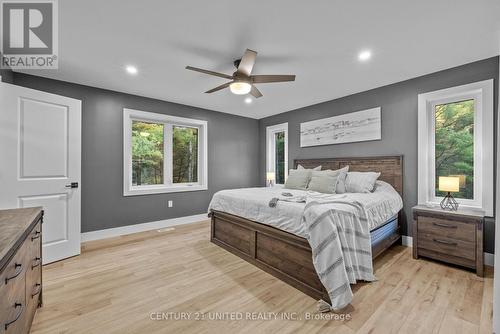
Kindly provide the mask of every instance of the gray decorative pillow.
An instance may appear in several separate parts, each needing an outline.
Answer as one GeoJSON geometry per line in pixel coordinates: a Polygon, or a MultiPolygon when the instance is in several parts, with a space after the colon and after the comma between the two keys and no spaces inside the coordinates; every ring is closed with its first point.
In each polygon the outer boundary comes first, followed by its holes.
{"type": "MultiPolygon", "coordinates": [[[[316,167],[312,169],[309,170],[317,171],[321,171],[322,166],[321,165],[316,167]]],[[[307,169],[302,166],[303,165],[298,164],[297,169],[298,170],[302,170],[307,169]]]]}
{"type": "Polygon", "coordinates": [[[307,190],[315,191],[322,193],[328,193],[330,194],[335,193],[339,177],[345,178],[345,175],[348,170],[348,166],[338,170],[314,171],[312,173],[311,179],[308,186],[307,190]]]}
{"type": "Polygon", "coordinates": [[[382,173],[376,172],[348,172],[345,181],[346,192],[353,193],[365,193],[372,192],[374,189],[375,183],[380,175],[382,173]]]}
{"type": "Polygon", "coordinates": [[[288,177],[285,183],[284,188],[290,189],[294,189],[305,190],[307,187],[311,177],[312,171],[313,170],[305,169],[297,170],[291,169],[290,168],[288,177]]]}

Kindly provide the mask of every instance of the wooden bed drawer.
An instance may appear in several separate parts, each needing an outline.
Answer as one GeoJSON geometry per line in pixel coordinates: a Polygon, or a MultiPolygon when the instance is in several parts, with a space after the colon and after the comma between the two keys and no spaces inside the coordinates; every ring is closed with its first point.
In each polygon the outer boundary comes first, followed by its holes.
{"type": "Polygon", "coordinates": [[[324,288],[318,277],[312,261],[311,251],[306,249],[301,248],[294,245],[268,235],[257,233],[256,244],[256,253],[255,258],[259,261],[274,268],[298,280],[307,280],[313,288],[314,288],[320,291],[324,288]],[[283,261],[286,257],[289,261],[283,261]]]}
{"type": "Polygon", "coordinates": [[[418,240],[418,247],[421,248],[437,252],[444,254],[448,254],[470,260],[475,260],[476,256],[476,246],[474,242],[469,242],[450,238],[433,235],[434,234],[419,233],[418,240]]]}
{"type": "Polygon", "coordinates": [[[475,242],[475,225],[462,222],[436,218],[431,217],[420,216],[418,219],[418,234],[429,234],[437,236],[451,239],[471,242],[475,242]]]}
{"type": "Polygon", "coordinates": [[[214,231],[214,238],[215,238],[236,249],[248,255],[252,255],[251,248],[251,240],[253,236],[253,232],[250,230],[245,228],[238,225],[233,225],[223,219],[221,219],[214,222],[215,226],[214,231]]]}

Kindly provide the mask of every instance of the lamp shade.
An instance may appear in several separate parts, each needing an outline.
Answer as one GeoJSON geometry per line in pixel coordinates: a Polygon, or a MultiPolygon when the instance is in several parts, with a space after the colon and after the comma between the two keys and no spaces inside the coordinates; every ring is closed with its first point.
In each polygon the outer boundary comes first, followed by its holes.
{"type": "Polygon", "coordinates": [[[267,171],[266,176],[267,181],[274,181],[275,179],[275,172],[268,172],[267,171]]]}
{"type": "Polygon", "coordinates": [[[444,177],[440,176],[439,179],[439,189],[440,191],[451,192],[457,192],[459,191],[460,183],[460,178],[458,177],[444,177]]]}

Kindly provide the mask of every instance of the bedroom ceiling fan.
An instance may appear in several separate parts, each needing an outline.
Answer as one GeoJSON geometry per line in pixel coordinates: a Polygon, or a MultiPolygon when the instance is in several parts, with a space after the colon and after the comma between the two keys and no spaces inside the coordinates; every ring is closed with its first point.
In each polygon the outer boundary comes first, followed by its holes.
{"type": "Polygon", "coordinates": [[[251,75],[252,70],[256,60],[257,52],[247,48],[242,58],[234,61],[234,65],[237,70],[231,75],[203,69],[190,66],[186,66],[186,69],[203,73],[227,79],[232,81],[223,84],[207,91],[204,93],[212,93],[229,87],[232,93],[239,95],[250,94],[256,98],[259,98],[263,96],[261,92],[255,87],[255,84],[295,81],[295,75],[251,75]]]}

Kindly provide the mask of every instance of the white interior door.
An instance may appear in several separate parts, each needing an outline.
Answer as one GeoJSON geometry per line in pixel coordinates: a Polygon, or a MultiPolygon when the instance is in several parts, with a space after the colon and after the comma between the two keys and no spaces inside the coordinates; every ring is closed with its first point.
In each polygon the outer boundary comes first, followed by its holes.
{"type": "Polygon", "coordinates": [[[81,101],[70,98],[0,82],[0,209],[39,206],[44,207],[43,240],[43,264],[80,254],[81,206],[80,186],[81,170],[81,101]]]}

